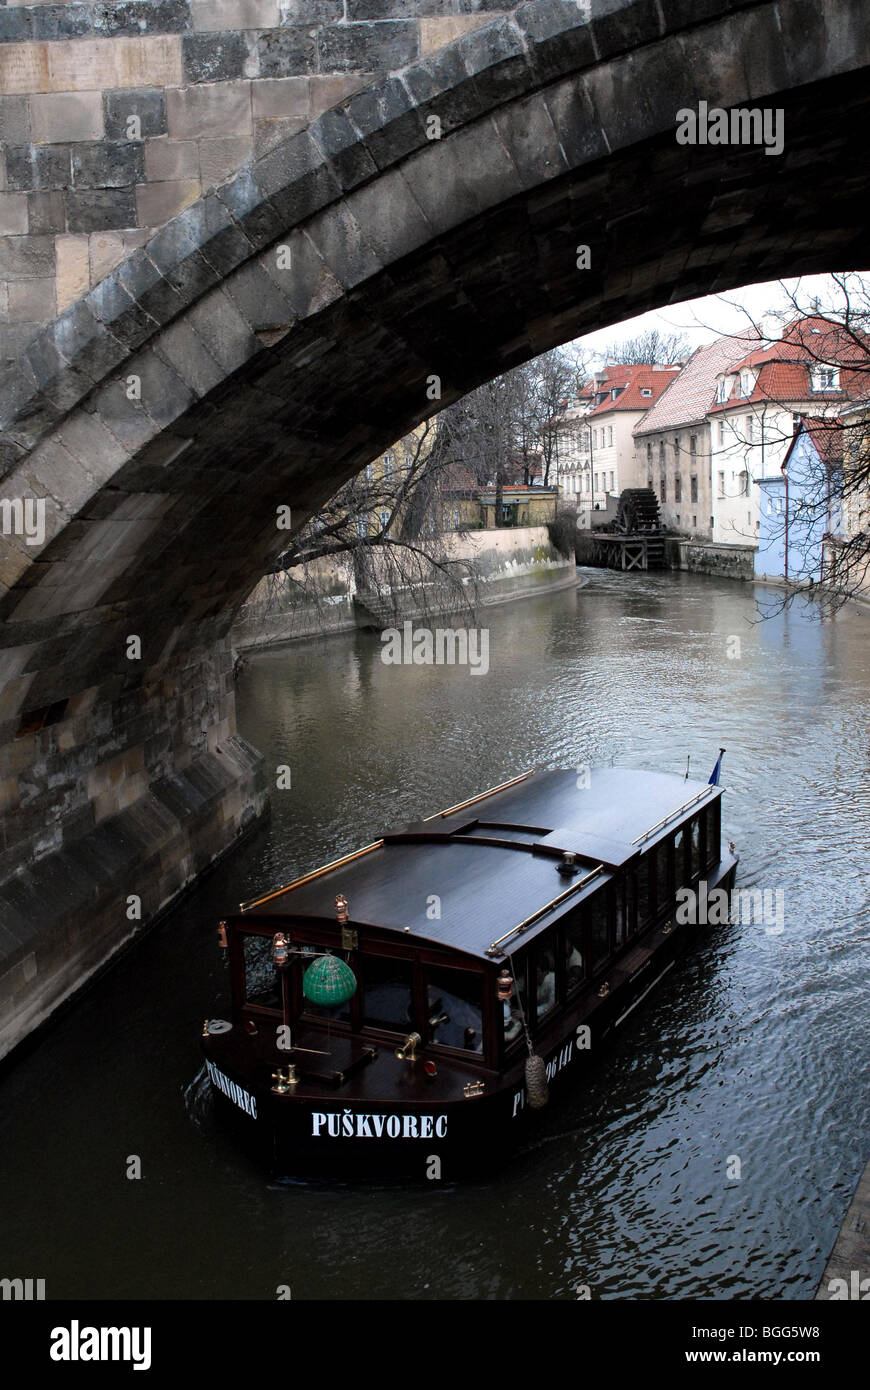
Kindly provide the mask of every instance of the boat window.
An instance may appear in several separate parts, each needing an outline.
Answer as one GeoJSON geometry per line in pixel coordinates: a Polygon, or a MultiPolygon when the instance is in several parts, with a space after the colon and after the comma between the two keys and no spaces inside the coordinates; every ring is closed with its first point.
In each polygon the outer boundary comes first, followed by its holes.
{"type": "Polygon", "coordinates": [[[636,871],[626,874],[625,888],[626,928],[627,938],[631,938],[636,934],[638,927],[638,877],[636,871]]]}
{"type": "Polygon", "coordinates": [[[702,821],[703,817],[699,815],[692,821],[690,829],[691,837],[691,876],[694,880],[700,875],[702,867],[702,821]]]}
{"type": "Polygon", "coordinates": [[[404,1033],[413,1029],[412,993],[412,961],[398,958],[364,955],[360,959],[364,996],[364,1025],[380,1027],[404,1033]]]}
{"type": "Polygon", "coordinates": [[[669,839],[665,839],[656,846],[654,853],[656,880],[656,911],[658,915],[665,911],[673,897],[674,892],[672,880],[671,859],[671,843],[669,839]]]}
{"type": "Polygon", "coordinates": [[[615,944],[617,949],[624,945],[627,938],[626,895],[626,882],[621,882],[615,885],[614,899],[615,905],[615,944]]]}
{"type": "Polygon", "coordinates": [[[527,981],[528,956],[510,958],[509,966],[514,980],[514,988],[511,998],[502,1004],[502,1018],[505,1044],[513,1044],[523,1036],[523,1020],[529,1019],[527,981]]]}
{"type": "Polygon", "coordinates": [[[686,849],[687,845],[687,835],[685,827],[681,827],[676,833],[673,840],[674,848],[674,871],[675,889],[685,884],[687,876],[686,849]]]}
{"type": "Polygon", "coordinates": [[[535,953],[536,997],[536,1017],[539,1022],[554,1010],[557,1001],[556,980],[556,954],[554,942],[546,942],[538,946],[535,953]]]}
{"type": "Polygon", "coordinates": [[[584,925],[582,914],[574,914],[574,920],[566,923],[564,931],[564,947],[566,982],[567,991],[569,995],[576,991],[582,984],[585,978],[584,947],[583,937],[584,925]]]}
{"type": "Polygon", "coordinates": [[[599,891],[589,902],[586,911],[587,952],[590,973],[594,974],[610,954],[610,938],[608,900],[609,894],[599,891]]]}
{"type": "Polygon", "coordinates": [[[482,1018],[483,976],[474,972],[434,966],[427,969],[429,1042],[477,1053],[483,1052],[482,1018]]]}
{"type": "Polygon", "coordinates": [[[713,867],[718,863],[721,853],[721,804],[718,799],[708,808],[707,817],[706,857],[707,867],[713,867]]]}
{"type": "Polygon", "coordinates": [[[244,955],[245,979],[245,995],[247,1003],[261,1007],[281,1010],[281,996],[277,973],[272,957],[272,936],[242,935],[244,955]]]}
{"type": "Polygon", "coordinates": [[[654,900],[653,855],[648,855],[641,859],[637,874],[638,897],[637,902],[637,926],[640,931],[644,930],[650,920],[652,904],[654,900]]]}
{"type": "MultiPolygon", "coordinates": [[[[351,1017],[351,1001],[349,1000],[338,1006],[328,1007],[314,1003],[302,994],[302,1007],[306,1016],[328,1019],[334,1021],[349,1022],[351,1017]]],[[[293,941],[293,949],[304,953],[296,958],[300,993],[304,975],[315,959],[324,954],[324,946],[293,941]]]]}

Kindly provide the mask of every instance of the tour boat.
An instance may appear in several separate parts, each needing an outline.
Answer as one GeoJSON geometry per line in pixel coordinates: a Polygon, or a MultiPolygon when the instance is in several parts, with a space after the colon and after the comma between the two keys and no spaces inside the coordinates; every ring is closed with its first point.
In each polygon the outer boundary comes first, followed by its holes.
{"type": "Polygon", "coordinates": [[[697,929],[680,904],[733,885],[738,855],[721,844],[719,759],[708,784],[671,774],[611,769],[528,772],[381,839],[242,905],[219,924],[219,940],[228,957],[230,999],[224,1017],[204,1023],[201,1048],[217,1106],[275,1176],[410,1177],[449,1180],[464,1174],[486,1174],[505,1159],[541,1108],[555,1101],[672,966],[697,929]]]}

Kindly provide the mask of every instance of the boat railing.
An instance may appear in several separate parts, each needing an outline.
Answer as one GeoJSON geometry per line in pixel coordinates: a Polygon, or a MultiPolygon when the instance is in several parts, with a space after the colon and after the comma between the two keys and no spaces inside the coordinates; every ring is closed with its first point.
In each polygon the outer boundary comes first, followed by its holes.
{"type": "Polygon", "coordinates": [[[511,787],[526,779],[533,773],[534,769],[530,769],[518,776],[446,809],[425,818],[424,823],[436,819],[445,817],[474,804],[486,798],[511,787]]]}
{"type": "Polygon", "coordinates": [[[648,839],[657,831],[683,812],[711,793],[715,789],[709,784],[700,791],[696,793],[687,801],[667,815],[641,835],[630,842],[634,845],[640,844],[648,839]]]}
{"type": "Polygon", "coordinates": [[[604,871],[604,864],[599,864],[582,878],[512,928],[501,937],[493,941],[486,949],[486,955],[503,954],[499,949],[505,941],[523,931],[550,911],[584,887],[604,871]]]}
{"type": "Polygon", "coordinates": [[[260,905],[294,888],[298,887],[383,846],[385,842],[381,839],[322,866],[288,883],[277,888],[268,894],[240,904],[239,909],[243,912],[260,905]]]}

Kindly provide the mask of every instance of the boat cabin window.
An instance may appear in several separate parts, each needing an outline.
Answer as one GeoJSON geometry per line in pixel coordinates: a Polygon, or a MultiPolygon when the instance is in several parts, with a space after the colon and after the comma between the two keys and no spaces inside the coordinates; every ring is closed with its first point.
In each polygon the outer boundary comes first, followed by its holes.
{"type": "Polygon", "coordinates": [[[523,1019],[529,1020],[527,979],[529,959],[527,954],[510,959],[509,964],[514,980],[514,989],[510,999],[502,1002],[502,1017],[504,1042],[509,1045],[518,1041],[523,1035],[523,1019]]]}
{"type": "Polygon", "coordinates": [[[676,831],[673,838],[674,850],[674,891],[685,884],[689,876],[687,856],[688,839],[686,827],[682,827],[676,831]]]}
{"type": "Polygon", "coordinates": [[[653,852],[656,888],[655,907],[656,915],[661,916],[667,911],[674,895],[672,865],[672,843],[669,837],[661,841],[655,848],[653,852]]]}
{"type": "Polygon", "coordinates": [[[483,1050],[482,1004],[483,1000],[483,974],[446,967],[429,966],[426,970],[428,1011],[427,1026],[430,1043],[477,1053],[483,1050]]]}
{"type": "Polygon", "coordinates": [[[637,926],[639,931],[643,931],[648,925],[653,914],[654,892],[654,855],[650,853],[641,858],[637,871],[637,926]]]}
{"type": "Polygon", "coordinates": [[[555,1009],[557,1001],[556,976],[556,956],[555,943],[551,940],[537,945],[535,952],[536,1018],[539,1023],[555,1009]]]}
{"type": "Polygon", "coordinates": [[[609,902],[610,894],[606,891],[600,891],[591,898],[586,906],[587,934],[587,950],[589,961],[589,972],[593,975],[610,955],[610,941],[609,902]]]}
{"type": "Polygon", "coordinates": [[[563,933],[563,946],[565,963],[566,991],[570,997],[583,983],[586,975],[584,949],[584,918],[581,910],[572,914],[572,918],[565,925],[563,933]]]}
{"type": "Polygon", "coordinates": [[[412,991],[413,967],[412,961],[395,957],[380,957],[363,954],[359,959],[361,977],[363,989],[363,1025],[406,1033],[413,1027],[412,991]]]}
{"type": "Polygon", "coordinates": [[[242,936],[245,976],[245,999],[249,1005],[281,1011],[281,993],[277,973],[272,956],[272,937],[256,935],[245,934],[242,936]]]}
{"type": "Polygon", "coordinates": [[[705,815],[702,813],[691,822],[690,835],[691,845],[690,849],[691,863],[691,876],[693,880],[699,877],[701,873],[704,859],[703,848],[705,824],[705,815]]]}
{"type": "Polygon", "coordinates": [[[712,868],[718,863],[721,853],[721,802],[717,799],[706,809],[706,868],[712,868]]]}

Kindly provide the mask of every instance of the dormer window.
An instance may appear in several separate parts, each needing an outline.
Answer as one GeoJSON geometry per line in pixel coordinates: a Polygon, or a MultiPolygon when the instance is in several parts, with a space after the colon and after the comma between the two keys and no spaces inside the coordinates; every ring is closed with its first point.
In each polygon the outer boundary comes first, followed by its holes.
{"type": "Polygon", "coordinates": [[[716,396],[717,403],[724,403],[728,400],[729,392],[729,385],[726,377],[722,377],[717,381],[716,396]]]}
{"type": "Polygon", "coordinates": [[[652,397],[652,390],[649,388],[641,388],[640,393],[642,397],[652,397]]]}
{"type": "Polygon", "coordinates": [[[812,390],[817,391],[839,390],[839,372],[837,368],[823,366],[814,368],[812,375],[812,390]]]}
{"type": "Polygon", "coordinates": [[[752,384],[751,373],[747,370],[743,370],[740,377],[742,396],[747,397],[752,394],[752,384]]]}

